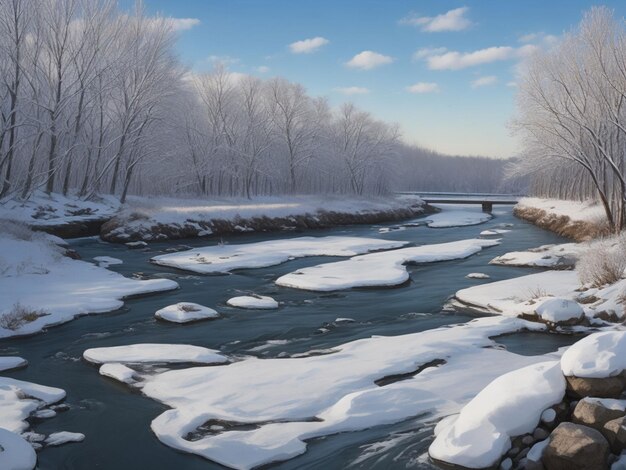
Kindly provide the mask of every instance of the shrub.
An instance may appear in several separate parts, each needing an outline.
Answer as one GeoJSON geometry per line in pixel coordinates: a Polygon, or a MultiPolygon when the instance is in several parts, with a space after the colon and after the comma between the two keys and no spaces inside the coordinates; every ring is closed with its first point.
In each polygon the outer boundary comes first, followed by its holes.
{"type": "Polygon", "coordinates": [[[48,314],[40,310],[34,310],[16,303],[11,310],[7,313],[0,315],[0,327],[5,329],[16,330],[26,324],[34,321],[43,316],[48,314]]]}
{"type": "Polygon", "coordinates": [[[623,235],[616,238],[605,239],[594,243],[580,257],[576,265],[580,281],[584,284],[590,285],[593,287],[598,287],[617,282],[622,278],[626,269],[626,236],[623,235]]]}

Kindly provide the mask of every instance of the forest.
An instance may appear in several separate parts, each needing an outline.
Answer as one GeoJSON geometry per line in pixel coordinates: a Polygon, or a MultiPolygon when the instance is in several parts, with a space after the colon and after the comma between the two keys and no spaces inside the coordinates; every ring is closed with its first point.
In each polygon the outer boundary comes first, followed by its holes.
{"type": "Polygon", "coordinates": [[[175,50],[177,34],[170,18],[147,15],[139,2],[131,12],[122,11],[113,0],[5,0],[0,5],[0,198],[28,198],[36,191],[71,193],[87,199],[99,192],[118,196],[123,203],[129,194],[205,195],[238,196],[327,193],[382,194],[397,190],[427,190],[498,191],[504,164],[502,160],[452,158],[402,142],[399,127],[379,120],[349,102],[333,108],[324,97],[311,97],[301,85],[282,78],[263,79],[230,71],[219,63],[209,73],[196,73],[180,62],[175,50]],[[460,181],[451,181],[449,169],[462,164],[467,170],[460,181]]]}

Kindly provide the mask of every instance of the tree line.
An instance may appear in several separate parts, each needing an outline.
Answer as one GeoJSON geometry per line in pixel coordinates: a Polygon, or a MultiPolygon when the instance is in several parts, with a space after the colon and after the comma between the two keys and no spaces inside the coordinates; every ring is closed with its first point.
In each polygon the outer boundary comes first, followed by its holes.
{"type": "MultiPolygon", "coordinates": [[[[381,121],[350,103],[333,109],[324,98],[311,97],[301,85],[279,78],[265,80],[232,72],[220,64],[208,73],[195,73],[185,69],[175,54],[176,35],[171,18],[147,15],[139,2],[132,11],[122,11],[114,0],[1,0],[0,5],[0,198],[15,197],[27,199],[36,191],[71,193],[87,198],[97,193],[117,194],[123,202],[129,194],[146,194],[244,196],[307,193],[383,194],[396,189],[427,189],[419,185],[433,182],[426,167],[442,167],[437,154],[401,143],[398,126],[381,121]],[[419,172],[423,163],[426,173],[419,172]]],[[[463,190],[485,190],[467,183],[463,190]]],[[[437,178],[445,179],[444,171],[439,170],[437,178]]]]}
{"type": "Polygon", "coordinates": [[[513,125],[523,140],[523,153],[510,170],[511,175],[530,175],[532,192],[541,196],[574,199],[594,198],[602,204],[610,227],[617,232],[626,227],[626,29],[624,21],[616,19],[612,11],[605,7],[594,7],[586,13],[578,27],[566,34],[555,47],[535,53],[525,65],[519,82],[518,103],[518,115],[513,125]]]}

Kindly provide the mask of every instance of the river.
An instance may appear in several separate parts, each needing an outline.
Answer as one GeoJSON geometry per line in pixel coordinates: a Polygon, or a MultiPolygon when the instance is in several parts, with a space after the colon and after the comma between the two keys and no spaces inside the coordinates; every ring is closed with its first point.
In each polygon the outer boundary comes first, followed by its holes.
{"type": "MultiPolygon", "coordinates": [[[[86,434],[85,442],[46,449],[39,453],[39,468],[43,470],[62,469],[211,469],[223,467],[196,456],[178,452],[160,443],[150,431],[150,421],[164,410],[164,406],[98,374],[98,370],[81,359],[82,352],[88,348],[147,342],[192,344],[220,350],[228,354],[267,357],[328,347],[373,335],[400,335],[468,321],[471,315],[441,312],[444,302],[458,290],[484,281],[464,278],[470,272],[488,273],[494,281],[531,273],[528,269],[487,265],[488,261],[499,254],[566,240],[513,217],[510,206],[496,206],[494,219],[481,225],[434,229],[422,226],[379,234],[379,226],[351,226],[306,233],[313,236],[346,235],[409,241],[416,244],[431,244],[477,237],[481,230],[509,223],[511,232],[502,236],[502,244],[465,259],[409,267],[412,282],[396,289],[358,289],[326,294],[276,287],[272,280],[298,268],[338,259],[319,257],[299,259],[274,267],[241,271],[225,276],[201,276],[153,265],[149,258],[181,243],[193,247],[219,243],[216,239],[190,240],[151,244],[146,250],[134,250],[90,238],[74,240],[70,245],[86,260],[105,255],[122,259],[124,264],[109,267],[127,276],[169,277],[180,284],[180,290],[127,300],[125,307],[115,312],[84,317],[35,336],[1,341],[0,353],[23,356],[30,364],[23,370],[7,372],[7,376],[65,389],[71,410],[47,421],[33,422],[34,430],[44,433],[66,430],[86,434]],[[181,301],[194,302],[217,309],[224,316],[220,319],[184,325],[168,324],[153,319],[156,309],[181,301]],[[270,295],[283,304],[277,311],[248,311],[225,307],[225,300],[242,292],[270,295]],[[338,317],[348,317],[356,321],[333,323],[338,317]]],[[[432,468],[421,458],[432,438],[432,425],[426,417],[417,417],[401,423],[312,440],[305,455],[270,467],[279,469],[400,468],[432,468]]],[[[525,333],[503,337],[500,342],[511,351],[529,355],[545,353],[571,343],[572,337],[525,333]]],[[[231,243],[244,243],[301,236],[297,233],[231,235],[223,241],[231,243]]]]}

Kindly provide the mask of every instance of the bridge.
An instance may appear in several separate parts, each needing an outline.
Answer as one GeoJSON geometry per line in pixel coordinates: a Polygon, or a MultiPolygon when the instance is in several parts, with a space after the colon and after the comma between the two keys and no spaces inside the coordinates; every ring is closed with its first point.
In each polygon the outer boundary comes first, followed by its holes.
{"type": "Polygon", "coordinates": [[[413,194],[419,196],[428,204],[449,204],[472,205],[480,204],[483,212],[491,212],[494,205],[514,205],[518,203],[519,195],[493,194],[476,194],[454,193],[440,193],[412,192],[407,194],[413,194]]]}

